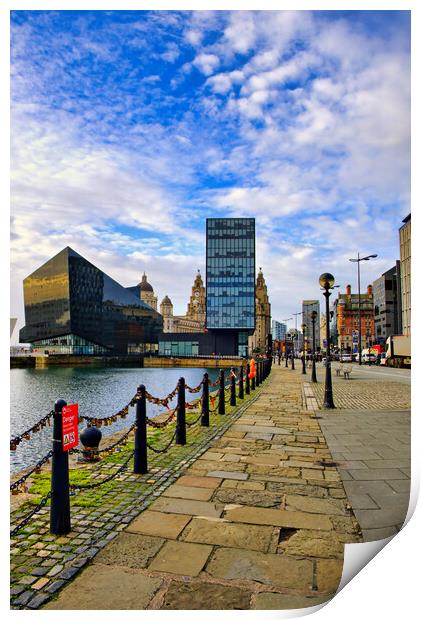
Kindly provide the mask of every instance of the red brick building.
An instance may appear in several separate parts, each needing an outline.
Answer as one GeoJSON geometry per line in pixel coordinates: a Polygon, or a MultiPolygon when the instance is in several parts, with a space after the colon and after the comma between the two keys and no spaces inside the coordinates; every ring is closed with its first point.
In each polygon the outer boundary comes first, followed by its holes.
{"type": "MultiPolygon", "coordinates": [[[[335,300],[335,306],[337,341],[338,348],[350,352],[355,350],[355,346],[358,342],[359,321],[358,300],[358,294],[351,293],[351,286],[347,285],[345,294],[339,294],[337,300],[335,300]],[[354,345],[353,342],[353,333],[354,335],[354,345]]],[[[361,337],[362,349],[369,347],[375,341],[375,337],[373,295],[372,285],[368,284],[366,293],[361,293],[360,297],[361,319],[361,337]]]]}

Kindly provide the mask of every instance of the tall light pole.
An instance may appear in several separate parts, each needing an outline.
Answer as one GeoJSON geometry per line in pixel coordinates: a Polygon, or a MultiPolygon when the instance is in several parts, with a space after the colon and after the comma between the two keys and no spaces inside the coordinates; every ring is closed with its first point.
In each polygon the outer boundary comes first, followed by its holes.
{"type": "Polygon", "coordinates": [[[291,366],[291,370],[295,370],[294,352],[295,348],[294,345],[294,341],[297,336],[297,332],[295,332],[291,334],[292,344],[292,351],[291,366]]]}
{"type": "MultiPolygon", "coordinates": [[[[285,337],[284,335],[285,341],[284,339],[285,345],[285,366],[287,369],[288,365],[288,356],[287,337],[287,332],[285,332],[285,337]]],[[[292,317],[282,320],[282,321],[287,324],[288,322],[288,321],[292,320],[292,317]]]]}
{"type": "Polygon", "coordinates": [[[359,252],[356,259],[352,258],[349,259],[350,262],[357,262],[358,268],[358,312],[359,328],[358,341],[358,345],[359,365],[363,364],[361,359],[362,355],[361,336],[362,336],[361,331],[361,303],[360,280],[360,262],[364,260],[364,261],[368,261],[372,258],[375,258],[379,255],[375,254],[369,255],[361,258],[359,252]]]}
{"type": "MultiPolygon", "coordinates": [[[[297,316],[305,314],[302,312],[296,312],[298,313],[293,313],[293,316],[295,316],[295,326],[296,334],[298,334],[297,323],[297,316]]],[[[298,346],[298,335],[297,337],[297,348],[298,346]]]]}
{"type": "Polygon", "coordinates": [[[323,291],[323,295],[325,296],[326,304],[326,345],[327,343],[326,359],[325,390],[323,407],[327,409],[334,409],[335,407],[333,400],[330,354],[330,323],[329,298],[331,294],[330,291],[334,286],[335,279],[333,275],[329,273],[323,273],[319,279],[319,283],[323,291]]]}
{"type": "MultiPolygon", "coordinates": [[[[312,382],[316,383],[317,382],[316,369],[315,348],[313,343],[312,360],[312,382]]],[[[313,342],[314,344],[315,340],[315,323],[317,316],[317,312],[313,310],[311,313],[312,328],[313,342]]]]}
{"type": "Polygon", "coordinates": [[[302,374],[306,374],[306,350],[305,352],[306,347],[305,346],[306,342],[305,335],[306,327],[307,327],[305,323],[302,324],[303,339],[303,343],[302,360],[302,374]]]}

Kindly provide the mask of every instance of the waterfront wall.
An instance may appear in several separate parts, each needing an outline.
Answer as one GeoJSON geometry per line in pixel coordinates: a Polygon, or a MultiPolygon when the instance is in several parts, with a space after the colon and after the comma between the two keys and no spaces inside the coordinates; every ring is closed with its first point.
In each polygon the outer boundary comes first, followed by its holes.
{"type": "Polygon", "coordinates": [[[247,360],[236,358],[207,358],[203,357],[197,358],[147,357],[114,356],[112,357],[88,356],[64,355],[52,355],[50,356],[16,356],[10,358],[10,364],[11,368],[24,368],[28,367],[43,368],[47,368],[53,366],[88,366],[111,367],[163,368],[182,367],[211,368],[225,368],[245,366],[247,360]]]}
{"type": "Polygon", "coordinates": [[[246,360],[237,358],[216,358],[212,357],[208,358],[187,358],[157,357],[152,357],[148,358],[144,358],[144,368],[165,367],[187,367],[214,368],[237,367],[246,365],[246,360]]]}

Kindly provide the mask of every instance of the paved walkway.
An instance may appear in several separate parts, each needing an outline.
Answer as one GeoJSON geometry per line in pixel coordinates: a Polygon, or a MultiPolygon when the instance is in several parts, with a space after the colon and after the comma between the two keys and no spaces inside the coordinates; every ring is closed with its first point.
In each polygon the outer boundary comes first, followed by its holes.
{"type": "Polygon", "coordinates": [[[362,530],[364,541],[378,540],[395,534],[401,529],[408,509],[410,485],[410,413],[406,411],[395,411],[381,410],[368,412],[364,411],[345,410],[340,412],[323,413],[320,424],[332,454],[333,459],[337,462],[347,495],[362,530]]]}
{"type": "MultiPolygon", "coordinates": [[[[346,493],[362,531],[364,542],[382,539],[395,534],[401,529],[408,509],[410,489],[410,386],[395,380],[396,370],[384,369],[387,380],[379,381],[373,372],[374,380],[366,381],[370,368],[354,366],[352,377],[349,381],[333,375],[333,389],[336,410],[323,410],[317,413],[322,431],[342,479],[346,493]]],[[[304,388],[308,404],[314,408],[323,401],[324,383],[324,372],[318,371],[319,384],[306,383],[304,388]]]]}
{"type": "Polygon", "coordinates": [[[242,416],[193,463],[188,470],[96,556],[79,577],[62,590],[57,599],[46,604],[43,609],[278,609],[309,607],[330,599],[338,587],[342,572],[344,543],[361,541],[359,529],[346,498],[342,483],[314,413],[303,408],[301,374],[275,366],[261,393],[242,416]]]}

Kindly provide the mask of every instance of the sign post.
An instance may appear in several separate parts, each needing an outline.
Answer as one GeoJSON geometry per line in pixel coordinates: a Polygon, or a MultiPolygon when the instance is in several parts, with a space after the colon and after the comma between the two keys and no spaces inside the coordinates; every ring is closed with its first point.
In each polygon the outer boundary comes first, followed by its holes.
{"type": "Polygon", "coordinates": [[[63,407],[62,412],[62,443],[63,451],[67,451],[78,445],[78,404],[72,404],[63,407]]]}

